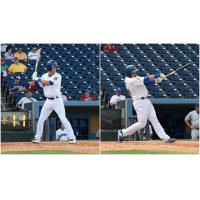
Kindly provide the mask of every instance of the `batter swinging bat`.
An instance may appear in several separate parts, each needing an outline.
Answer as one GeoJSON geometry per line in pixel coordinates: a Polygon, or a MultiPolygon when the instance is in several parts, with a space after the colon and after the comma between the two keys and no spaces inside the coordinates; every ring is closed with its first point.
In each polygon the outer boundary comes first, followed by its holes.
{"type": "Polygon", "coordinates": [[[35,67],[35,72],[37,72],[38,65],[41,55],[40,57],[41,51],[41,49],[38,49],[37,53],[37,57],[35,67]]]}
{"type": "Polygon", "coordinates": [[[189,63],[186,64],[180,67],[174,71],[166,75],[166,77],[173,75],[178,71],[187,67],[191,64],[189,63]]]}

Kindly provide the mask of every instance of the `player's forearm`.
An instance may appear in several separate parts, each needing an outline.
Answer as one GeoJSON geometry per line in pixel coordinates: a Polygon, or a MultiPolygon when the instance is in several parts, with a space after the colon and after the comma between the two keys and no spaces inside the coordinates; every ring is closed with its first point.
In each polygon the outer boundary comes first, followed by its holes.
{"type": "Polygon", "coordinates": [[[115,106],[116,104],[117,103],[111,102],[110,101],[110,106],[115,106]]]}
{"type": "Polygon", "coordinates": [[[50,85],[51,84],[50,81],[45,80],[41,80],[41,83],[44,85],[50,85]]]}
{"type": "Polygon", "coordinates": [[[155,83],[155,81],[159,76],[160,78],[160,73],[154,73],[156,74],[145,76],[144,79],[144,84],[149,85],[147,84],[155,83]]]}
{"type": "Polygon", "coordinates": [[[191,125],[188,120],[185,119],[185,122],[188,127],[191,128],[191,125]]]}
{"type": "Polygon", "coordinates": [[[20,109],[23,107],[19,104],[17,104],[16,107],[20,109]]]}
{"type": "Polygon", "coordinates": [[[44,85],[53,85],[54,84],[53,81],[44,80],[40,78],[38,78],[38,82],[44,85]]]}

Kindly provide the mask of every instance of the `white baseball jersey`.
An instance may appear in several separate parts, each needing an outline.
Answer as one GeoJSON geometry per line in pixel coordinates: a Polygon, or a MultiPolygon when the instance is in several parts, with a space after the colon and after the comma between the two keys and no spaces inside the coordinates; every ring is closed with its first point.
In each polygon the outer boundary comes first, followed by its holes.
{"type": "Polygon", "coordinates": [[[126,97],[123,95],[117,96],[119,95],[113,95],[111,98],[110,103],[112,103],[116,104],[118,102],[116,101],[121,101],[126,100],[126,97]]]}
{"type": "Polygon", "coordinates": [[[64,141],[68,140],[68,138],[66,129],[62,130],[63,129],[58,129],[56,132],[56,139],[59,140],[64,141]]]}
{"type": "Polygon", "coordinates": [[[53,82],[53,84],[51,85],[47,85],[43,86],[44,94],[45,97],[51,98],[56,97],[60,97],[61,95],[61,91],[60,93],[61,87],[61,80],[62,78],[60,74],[56,72],[54,75],[50,76],[49,75],[48,73],[43,74],[41,78],[43,80],[45,80],[53,82]]]}
{"type": "Polygon", "coordinates": [[[35,137],[35,139],[40,141],[42,137],[43,132],[43,128],[45,120],[46,120],[53,111],[55,111],[60,119],[68,135],[69,139],[71,139],[75,140],[76,138],[74,134],[74,132],[69,121],[67,119],[65,113],[65,109],[63,100],[61,94],[60,90],[61,88],[61,75],[57,73],[51,76],[47,73],[43,75],[42,75],[41,79],[43,80],[47,80],[51,82],[53,82],[53,84],[49,85],[43,85],[43,88],[45,97],[50,98],[55,98],[53,99],[46,99],[46,100],[42,108],[39,119],[37,125],[37,131],[35,137]]]}
{"type": "Polygon", "coordinates": [[[123,135],[126,136],[133,134],[146,126],[148,120],[150,121],[156,133],[159,137],[161,139],[165,141],[169,139],[170,138],[165,132],[163,128],[159,122],[157,118],[155,110],[150,100],[148,99],[140,99],[143,97],[147,97],[148,95],[148,91],[145,85],[144,84],[144,77],[135,76],[137,77],[130,78],[126,77],[125,80],[125,84],[127,89],[130,93],[131,96],[133,100],[133,105],[137,115],[138,122],[137,122],[125,129],[122,129],[123,135]]]}
{"type": "Polygon", "coordinates": [[[145,85],[144,84],[144,77],[137,76],[132,78],[126,77],[125,80],[125,84],[128,91],[129,91],[132,98],[134,100],[140,99],[142,97],[147,97],[148,95],[148,91],[145,85]]]}
{"type": "Polygon", "coordinates": [[[191,121],[192,127],[192,128],[197,129],[195,128],[199,128],[199,113],[196,112],[196,110],[189,112],[187,116],[186,115],[185,120],[190,121],[191,121]]]}

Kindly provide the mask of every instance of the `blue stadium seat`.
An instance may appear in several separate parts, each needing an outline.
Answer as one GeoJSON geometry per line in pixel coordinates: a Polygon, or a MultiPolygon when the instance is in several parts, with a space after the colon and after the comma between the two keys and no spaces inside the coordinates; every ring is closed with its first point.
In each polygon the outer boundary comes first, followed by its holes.
{"type": "MultiPolygon", "coordinates": [[[[40,76],[44,73],[46,73],[46,68],[45,66],[47,61],[51,59],[55,59],[59,65],[58,72],[62,74],[63,78],[62,86],[63,86],[66,93],[67,98],[72,100],[75,99],[77,100],[80,97],[79,88],[81,88],[85,80],[85,84],[88,84],[93,87],[94,91],[98,94],[99,85],[98,80],[93,79],[99,79],[99,44],[33,44],[11,44],[14,52],[20,47],[22,47],[25,53],[29,54],[28,53],[33,46],[35,46],[38,48],[42,48],[41,57],[38,67],[38,75],[40,76]],[[82,79],[78,78],[82,75],[82,79]]],[[[34,71],[35,67],[35,60],[26,61],[20,61],[28,66],[28,72],[24,75],[20,74],[23,82],[25,83],[31,80],[31,76],[34,71]]],[[[15,76],[20,75],[16,73],[16,74],[8,76],[8,77],[3,79],[3,83],[5,86],[8,82],[13,80],[15,76]]],[[[36,93],[32,95],[39,100],[43,99],[43,96],[36,93]]],[[[8,61],[8,64],[10,64],[14,61],[8,61]]]]}
{"type": "MultiPolygon", "coordinates": [[[[130,64],[134,64],[139,70],[139,75],[143,76],[159,71],[163,73],[168,74],[182,65],[189,62],[193,64],[186,70],[179,72],[174,76],[170,76],[168,80],[161,83],[159,87],[155,86],[148,86],[151,95],[155,98],[198,98],[199,94],[198,88],[199,88],[198,82],[199,78],[198,67],[199,69],[199,46],[196,44],[116,44],[117,52],[113,53],[109,52],[109,53],[102,52],[101,62],[102,68],[101,75],[102,85],[106,90],[110,97],[113,93],[113,88],[116,88],[117,85],[124,85],[124,70],[126,65],[130,64]],[[117,72],[119,74],[117,77],[117,72]]],[[[123,87],[123,93],[127,93],[125,87],[123,87]]]]}

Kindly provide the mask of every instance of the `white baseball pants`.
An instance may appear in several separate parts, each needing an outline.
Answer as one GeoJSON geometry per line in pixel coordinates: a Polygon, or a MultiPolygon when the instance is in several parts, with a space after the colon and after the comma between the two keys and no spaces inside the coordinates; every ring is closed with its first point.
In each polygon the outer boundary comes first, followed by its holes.
{"type": "Polygon", "coordinates": [[[191,133],[191,137],[194,141],[195,140],[199,139],[199,130],[197,129],[192,129],[191,133]]]}
{"type": "Polygon", "coordinates": [[[160,139],[164,140],[164,141],[169,139],[170,138],[165,132],[163,128],[159,122],[154,108],[150,100],[148,99],[144,99],[142,100],[135,100],[133,103],[133,105],[136,111],[138,121],[132,125],[127,128],[122,130],[124,136],[127,136],[133,134],[137,131],[145,127],[147,123],[147,121],[148,119],[151,123],[156,133],[159,137],[160,139]]]}
{"type": "Polygon", "coordinates": [[[35,137],[35,139],[40,140],[42,136],[43,132],[43,128],[45,120],[46,120],[53,111],[55,111],[60,119],[60,120],[65,128],[68,134],[68,137],[71,139],[75,139],[75,136],[72,128],[70,123],[67,119],[65,115],[65,110],[63,101],[61,97],[60,97],[53,100],[51,100],[47,99],[44,104],[41,111],[39,119],[37,125],[37,131],[35,137]]]}

